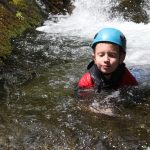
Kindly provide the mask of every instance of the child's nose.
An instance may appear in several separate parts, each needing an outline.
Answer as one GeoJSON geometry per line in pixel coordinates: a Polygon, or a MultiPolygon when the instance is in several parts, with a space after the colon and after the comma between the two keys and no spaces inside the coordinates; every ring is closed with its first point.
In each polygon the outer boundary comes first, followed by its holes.
{"type": "Polygon", "coordinates": [[[104,61],[109,61],[109,56],[106,54],[104,58],[104,61]]]}

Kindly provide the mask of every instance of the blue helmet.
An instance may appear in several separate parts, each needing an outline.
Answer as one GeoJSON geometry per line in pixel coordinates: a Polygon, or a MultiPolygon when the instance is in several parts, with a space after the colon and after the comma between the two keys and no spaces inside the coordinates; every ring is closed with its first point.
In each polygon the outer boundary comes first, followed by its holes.
{"type": "Polygon", "coordinates": [[[98,32],[95,36],[92,43],[92,48],[94,49],[97,43],[106,42],[108,42],[113,43],[118,45],[122,48],[125,53],[126,51],[126,39],[124,35],[121,31],[114,28],[104,28],[98,32]]]}

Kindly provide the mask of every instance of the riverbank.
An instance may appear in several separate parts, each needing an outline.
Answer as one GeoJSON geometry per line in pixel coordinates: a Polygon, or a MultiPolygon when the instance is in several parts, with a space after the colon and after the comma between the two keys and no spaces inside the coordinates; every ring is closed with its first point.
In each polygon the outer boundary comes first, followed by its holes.
{"type": "Polygon", "coordinates": [[[3,60],[4,59],[5,59],[10,55],[12,50],[11,41],[14,37],[16,37],[20,35],[28,29],[37,27],[39,25],[45,20],[48,15],[48,12],[52,12],[54,14],[59,12],[60,13],[64,14],[68,11],[69,13],[69,8],[68,10],[70,2],[70,0],[63,2],[63,0],[52,0],[54,1],[45,0],[41,1],[45,7],[44,10],[39,6],[37,1],[33,0],[25,0],[27,1],[21,0],[0,0],[0,47],[0,64],[2,64],[3,60]],[[32,10],[31,8],[32,5],[32,10]]]}
{"type": "Polygon", "coordinates": [[[0,33],[1,31],[0,42],[1,47],[0,52],[0,56],[3,60],[4,59],[11,53],[11,39],[15,37],[20,35],[22,33],[28,28],[35,28],[41,21],[44,16],[38,8],[34,1],[30,0],[22,1],[24,0],[14,0],[10,2],[4,1],[2,2],[4,3],[0,3],[0,33]],[[32,9],[29,8],[32,6],[32,9]]]}

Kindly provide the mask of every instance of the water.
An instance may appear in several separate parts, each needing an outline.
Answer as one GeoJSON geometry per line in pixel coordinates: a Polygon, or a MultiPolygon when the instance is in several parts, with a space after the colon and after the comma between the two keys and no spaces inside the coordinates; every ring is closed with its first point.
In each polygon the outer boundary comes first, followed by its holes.
{"type": "Polygon", "coordinates": [[[130,67],[137,65],[135,69],[139,69],[149,65],[148,56],[150,50],[148,33],[150,25],[138,24],[124,21],[121,16],[116,17],[112,17],[110,9],[117,1],[112,2],[108,0],[100,2],[96,0],[92,1],[78,0],[74,2],[76,8],[71,16],[52,16],[46,21],[44,26],[37,28],[39,32],[35,31],[17,39],[15,39],[13,55],[5,62],[6,66],[1,76],[1,83],[3,83],[0,94],[1,98],[0,115],[0,149],[35,150],[56,150],[60,149],[69,150],[114,150],[112,149],[121,150],[150,150],[150,102],[149,87],[145,84],[139,88],[130,88],[113,91],[104,91],[100,94],[96,94],[92,91],[85,91],[85,97],[79,100],[74,94],[75,84],[81,76],[86,70],[86,66],[91,58],[91,47],[90,49],[91,40],[96,32],[102,27],[107,26],[116,27],[123,31],[126,35],[128,40],[128,51],[126,59],[126,64],[130,67]]]}
{"type": "MultiPolygon", "coordinates": [[[[73,14],[70,16],[57,16],[57,21],[59,22],[54,24],[53,19],[47,20],[44,24],[44,26],[37,28],[37,30],[48,33],[48,34],[53,33],[66,35],[67,37],[74,36],[81,37],[81,41],[85,41],[83,39],[91,41],[94,36],[101,28],[106,27],[114,27],[119,29],[126,35],[127,39],[127,49],[128,51],[126,59],[126,63],[129,64],[149,64],[148,57],[150,53],[150,48],[149,44],[150,40],[150,35],[146,33],[148,33],[150,29],[150,24],[146,24],[146,25],[142,23],[138,24],[131,22],[130,22],[123,20],[122,16],[112,16],[111,12],[112,13],[110,8],[116,5],[117,5],[117,0],[114,1],[110,0],[103,1],[99,2],[98,0],[89,1],[83,0],[76,0],[75,3],[76,9],[74,9],[73,14]]],[[[149,11],[146,12],[149,13],[149,11]]]]}

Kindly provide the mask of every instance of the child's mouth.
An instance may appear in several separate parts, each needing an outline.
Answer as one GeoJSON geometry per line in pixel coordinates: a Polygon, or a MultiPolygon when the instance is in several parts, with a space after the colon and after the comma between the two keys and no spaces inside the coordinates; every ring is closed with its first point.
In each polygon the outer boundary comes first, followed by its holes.
{"type": "Polygon", "coordinates": [[[109,69],[111,67],[108,65],[103,66],[104,69],[109,69]]]}

